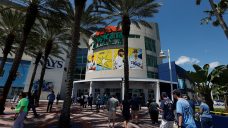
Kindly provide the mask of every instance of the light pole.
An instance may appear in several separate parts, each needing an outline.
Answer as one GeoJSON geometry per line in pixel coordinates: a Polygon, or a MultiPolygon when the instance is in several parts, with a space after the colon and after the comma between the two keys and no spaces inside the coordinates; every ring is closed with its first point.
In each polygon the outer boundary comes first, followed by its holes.
{"type": "Polygon", "coordinates": [[[160,55],[159,53],[159,57],[163,59],[163,58],[167,58],[168,56],[169,73],[170,78],[171,92],[171,99],[174,100],[172,95],[173,89],[173,85],[172,80],[173,82],[172,77],[172,72],[171,63],[170,54],[170,50],[169,49],[167,50],[161,50],[160,55]],[[167,55],[165,55],[164,51],[167,52],[167,55]]]}

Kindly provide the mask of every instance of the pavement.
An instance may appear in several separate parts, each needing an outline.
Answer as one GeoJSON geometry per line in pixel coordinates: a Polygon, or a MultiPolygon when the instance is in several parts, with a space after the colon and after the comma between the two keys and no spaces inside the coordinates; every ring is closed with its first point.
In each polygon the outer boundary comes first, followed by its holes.
{"type": "MultiPolygon", "coordinates": [[[[95,109],[95,105],[91,111],[90,107],[84,108],[80,108],[79,104],[73,104],[71,107],[71,128],[106,128],[109,126],[108,119],[108,113],[107,109],[101,109],[98,113],[95,109]]],[[[46,111],[47,101],[40,101],[40,106],[36,108],[37,112],[39,115],[38,119],[34,117],[32,111],[30,110],[27,117],[24,122],[25,126],[25,128],[57,128],[58,126],[58,120],[60,115],[60,111],[62,106],[62,102],[61,101],[58,105],[54,104],[53,107],[52,112],[48,113],[46,111]]],[[[129,128],[157,128],[160,126],[158,125],[152,125],[148,112],[147,107],[142,107],[142,108],[139,112],[139,122],[140,123],[136,124],[131,120],[129,124],[129,128]]],[[[14,116],[14,112],[11,108],[11,107],[16,105],[15,104],[8,102],[7,102],[6,106],[5,115],[0,115],[0,128],[8,128],[12,127],[14,120],[13,121],[14,116]]],[[[123,121],[121,113],[121,111],[118,107],[115,128],[123,128],[123,121]]]]}

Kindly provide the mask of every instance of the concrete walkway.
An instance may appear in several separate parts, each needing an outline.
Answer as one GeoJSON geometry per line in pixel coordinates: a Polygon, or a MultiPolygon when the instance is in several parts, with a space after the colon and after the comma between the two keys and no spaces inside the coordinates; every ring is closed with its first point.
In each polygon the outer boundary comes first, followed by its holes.
{"type": "MultiPolygon", "coordinates": [[[[71,122],[72,128],[107,128],[109,124],[108,123],[108,113],[106,109],[101,109],[100,112],[96,112],[95,107],[94,105],[92,110],[91,111],[89,107],[81,109],[78,105],[72,105],[71,112],[71,122]]],[[[42,100],[40,106],[36,108],[37,112],[40,116],[38,118],[34,118],[31,110],[28,115],[26,120],[24,121],[25,127],[26,128],[57,128],[58,124],[58,120],[60,115],[60,111],[62,106],[62,103],[57,104],[59,105],[53,104],[53,109],[51,113],[47,113],[46,110],[47,102],[42,100]]],[[[147,109],[146,107],[142,107],[142,108],[139,113],[139,119],[140,119],[138,124],[136,124],[131,121],[130,120],[129,127],[130,128],[156,128],[159,126],[157,125],[152,125],[151,121],[148,114],[147,109]]],[[[0,127],[3,128],[7,128],[12,127],[14,120],[13,121],[14,115],[14,111],[10,108],[15,105],[8,102],[6,105],[5,115],[0,115],[0,127]]],[[[123,121],[120,109],[118,109],[117,114],[117,120],[115,126],[115,128],[122,128],[123,126],[123,121]]]]}

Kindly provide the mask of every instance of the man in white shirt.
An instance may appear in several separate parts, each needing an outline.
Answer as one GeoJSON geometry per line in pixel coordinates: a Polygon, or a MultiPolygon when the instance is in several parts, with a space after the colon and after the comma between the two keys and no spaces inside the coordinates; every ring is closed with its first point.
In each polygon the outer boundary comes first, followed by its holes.
{"type": "Polygon", "coordinates": [[[123,58],[124,54],[124,50],[123,49],[119,49],[118,51],[118,55],[115,60],[114,63],[114,69],[123,69],[124,67],[123,58]]]}
{"type": "Polygon", "coordinates": [[[107,103],[108,115],[109,125],[110,127],[110,123],[112,119],[113,126],[114,128],[115,123],[116,113],[116,109],[119,103],[119,101],[115,98],[114,94],[108,101],[107,103]]]}
{"type": "Polygon", "coordinates": [[[142,69],[143,67],[142,63],[142,59],[138,58],[138,50],[136,49],[134,49],[133,54],[129,60],[129,65],[131,69],[142,69]]]}

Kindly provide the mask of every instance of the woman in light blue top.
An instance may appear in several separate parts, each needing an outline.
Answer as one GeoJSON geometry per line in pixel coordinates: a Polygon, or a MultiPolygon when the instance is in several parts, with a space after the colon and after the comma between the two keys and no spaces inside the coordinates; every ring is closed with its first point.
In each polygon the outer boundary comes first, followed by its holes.
{"type": "Polygon", "coordinates": [[[205,102],[205,98],[202,98],[201,100],[200,109],[200,113],[201,117],[200,115],[201,119],[201,128],[213,128],[212,117],[210,113],[210,111],[209,107],[205,102]]]}

